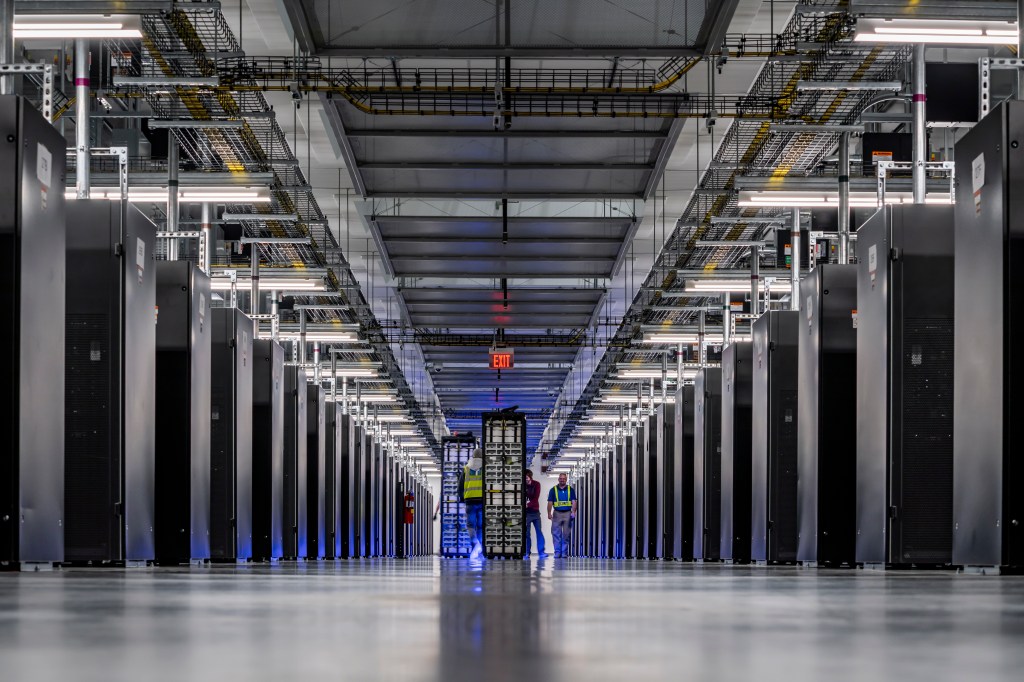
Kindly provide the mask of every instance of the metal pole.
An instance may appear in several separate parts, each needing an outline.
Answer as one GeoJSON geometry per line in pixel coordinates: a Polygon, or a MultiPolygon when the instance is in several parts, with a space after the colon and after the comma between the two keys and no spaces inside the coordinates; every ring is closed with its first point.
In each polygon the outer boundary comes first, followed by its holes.
{"type": "MultiPolygon", "coordinates": [[[[15,11],[14,6],[14,0],[0,0],[0,64],[14,64],[14,48],[13,27],[15,11]]],[[[0,81],[0,95],[14,94],[14,76],[1,76],[0,81]]]]}
{"type": "Polygon", "coordinates": [[[925,88],[925,44],[916,44],[913,49],[913,140],[913,198],[914,204],[925,204],[926,186],[925,163],[927,159],[926,103],[925,88]]]}
{"type": "Polygon", "coordinates": [[[667,391],[668,369],[668,360],[667,353],[662,353],[661,383],[661,399],[663,406],[667,401],[667,391]]]}
{"type": "Polygon", "coordinates": [[[759,246],[755,245],[750,247],[750,260],[751,272],[750,276],[751,284],[751,299],[750,311],[752,315],[760,315],[760,306],[759,299],[760,295],[759,286],[759,246]]]}
{"type": "Polygon", "coordinates": [[[365,420],[361,419],[360,410],[361,395],[362,383],[357,380],[356,383],[355,410],[354,414],[358,426],[362,426],[365,422],[365,420]]]}
{"type": "Polygon", "coordinates": [[[706,341],[706,312],[702,309],[699,313],[698,332],[698,362],[702,368],[707,364],[706,341]]]}
{"type": "Polygon", "coordinates": [[[722,314],[723,336],[723,348],[731,343],[732,330],[731,297],[731,293],[722,293],[722,314]]]}
{"type": "Polygon", "coordinates": [[[313,376],[315,385],[319,386],[321,381],[321,350],[319,341],[314,341],[313,345],[314,363],[314,372],[313,376]]]}
{"type": "Polygon", "coordinates": [[[677,389],[681,386],[683,381],[684,350],[684,346],[681,342],[677,348],[677,378],[676,385],[677,389]]]}
{"type": "Polygon", "coordinates": [[[201,230],[205,240],[206,248],[203,254],[203,261],[200,265],[201,269],[209,275],[212,267],[212,253],[214,249],[214,243],[212,221],[213,204],[205,201],[201,206],[201,230]]]}
{"type": "Polygon", "coordinates": [[[850,192],[849,178],[850,172],[850,159],[849,152],[850,136],[848,132],[843,132],[840,137],[839,147],[838,194],[839,201],[838,212],[838,231],[839,235],[838,250],[838,263],[843,264],[849,263],[850,205],[849,206],[850,192]]]}
{"type": "Polygon", "coordinates": [[[792,228],[791,245],[792,253],[790,274],[791,278],[790,310],[799,310],[799,292],[800,270],[802,256],[801,249],[800,208],[792,208],[792,228]]]}
{"type": "Polygon", "coordinates": [[[349,415],[348,396],[348,382],[347,378],[343,378],[342,383],[342,397],[343,415],[349,415]]]}
{"type": "Polygon", "coordinates": [[[271,313],[273,317],[271,321],[272,334],[272,338],[275,342],[279,340],[279,331],[280,327],[279,322],[279,310],[278,291],[271,291],[271,313]]]}
{"type": "Polygon", "coordinates": [[[332,402],[337,403],[337,354],[332,352],[331,355],[331,392],[332,402]]]}
{"type": "Polygon", "coordinates": [[[307,349],[306,345],[307,341],[307,331],[306,314],[304,310],[302,310],[299,315],[300,327],[300,339],[299,360],[300,364],[305,365],[307,361],[307,349]]]}
{"type": "MultiPolygon", "coordinates": [[[[179,182],[178,178],[179,168],[179,158],[177,141],[173,131],[170,131],[168,138],[168,180],[167,227],[168,232],[177,231],[179,226],[179,182]]],[[[171,238],[168,245],[168,260],[178,260],[178,240],[171,238]]]]}
{"type": "MultiPolygon", "coordinates": [[[[76,102],[76,190],[78,199],[88,199],[90,195],[90,101],[89,55],[88,41],[84,39],[76,39],[75,44],[75,80],[76,102]]],[[[172,244],[176,241],[171,239],[172,244]]]]}
{"type": "MultiPolygon", "coordinates": [[[[255,242],[251,244],[251,298],[250,307],[252,315],[258,315],[260,311],[259,265],[259,255],[258,246],[255,242]]],[[[305,321],[305,314],[300,315],[304,324],[305,321]]],[[[306,351],[303,347],[303,353],[306,351]]]]}

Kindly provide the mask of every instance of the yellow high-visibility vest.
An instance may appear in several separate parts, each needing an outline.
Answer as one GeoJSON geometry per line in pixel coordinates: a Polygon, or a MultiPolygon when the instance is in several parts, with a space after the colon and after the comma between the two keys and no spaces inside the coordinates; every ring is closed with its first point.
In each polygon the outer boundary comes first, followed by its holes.
{"type": "Polygon", "coordinates": [[[464,468],[464,500],[482,499],[483,495],[483,473],[482,468],[474,473],[467,464],[464,468]]]}
{"type": "Polygon", "coordinates": [[[572,488],[568,484],[563,492],[557,485],[555,488],[555,501],[553,502],[553,506],[556,510],[561,509],[571,509],[572,505],[571,496],[572,498],[572,488]],[[562,499],[562,494],[564,492],[566,498],[562,499]]]}

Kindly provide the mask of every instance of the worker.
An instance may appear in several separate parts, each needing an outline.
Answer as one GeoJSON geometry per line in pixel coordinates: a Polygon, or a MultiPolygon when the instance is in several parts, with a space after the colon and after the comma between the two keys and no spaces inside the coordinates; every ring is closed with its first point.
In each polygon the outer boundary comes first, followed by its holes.
{"type": "Polygon", "coordinates": [[[529,469],[525,469],[526,523],[526,545],[524,559],[530,556],[532,547],[530,530],[532,526],[535,530],[540,557],[545,557],[545,540],[542,528],[539,504],[539,499],[541,491],[541,484],[533,479],[533,472],[529,469]]]}
{"type": "Polygon", "coordinates": [[[483,552],[481,540],[484,528],[483,506],[483,467],[482,452],[480,448],[476,448],[471,459],[464,467],[459,479],[460,500],[465,504],[467,533],[473,546],[470,557],[471,561],[479,559],[483,552]]]}
{"type": "Polygon", "coordinates": [[[555,558],[568,557],[568,551],[570,538],[577,511],[577,495],[575,490],[567,484],[567,476],[564,472],[558,476],[558,485],[549,491],[547,506],[547,518],[552,521],[552,534],[555,547],[555,558]]]}

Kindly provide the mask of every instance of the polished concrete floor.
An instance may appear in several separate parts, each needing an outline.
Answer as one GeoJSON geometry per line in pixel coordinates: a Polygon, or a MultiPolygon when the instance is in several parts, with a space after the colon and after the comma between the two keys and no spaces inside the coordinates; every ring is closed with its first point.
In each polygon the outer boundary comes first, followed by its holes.
{"type": "Polygon", "coordinates": [[[971,577],[952,573],[839,571],[573,559],[479,564],[426,558],[406,561],[360,561],[299,565],[128,570],[66,569],[50,573],[0,574],[0,680],[293,680],[309,675],[335,680],[859,680],[1024,680],[1024,577],[971,577]]]}

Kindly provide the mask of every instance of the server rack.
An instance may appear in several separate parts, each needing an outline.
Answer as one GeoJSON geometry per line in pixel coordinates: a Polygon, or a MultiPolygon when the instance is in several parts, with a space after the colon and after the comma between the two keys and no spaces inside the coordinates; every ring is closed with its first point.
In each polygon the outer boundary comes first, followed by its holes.
{"type": "Polygon", "coordinates": [[[370,516],[370,547],[369,554],[373,557],[382,557],[382,522],[381,518],[382,508],[382,494],[383,458],[382,443],[375,437],[371,436],[371,443],[369,452],[370,516]]]}
{"type": "Polygon", "coordinates": [[[284,376],[285,381],[284,458],[283,476],[284,486],[284,554],[287,559],[303,560],[308,555],[307,462],[307,393],[305,371],[293,365],[285,367],[284,376]]]}
{"type": "Polygon", "coordinates": [[[805,277],[800,286],[801,314],[798,359],[799,390],[798,395],[798,561],[808,564],[852,565],[855,559],[856,509],[856,363],[857,331],[855,327],[857,265],[819,265],[805,277]]]}
{"type": "Polygon", "coordinates": [[[666,535],[670,521],[671,509],[666,514],[666,507],[672,495],[668,489],[671,482],[675,421],[675,408],[673,404],[666,403],[657,407],[655,413],[649,421],[652,434],[648,460],[650,472],[649,503],[649,516],[648,557],[652,559],[666,559],[666,535]]]}
{"type": "Polygon", "coordinates": [[[253,539],[253,560],[270,561],[280,560],[285,554],[284,473],[284,442],[285,407],[284,350],[277,341],[261,339],[253,343],[252,473],[253,539]]]}
{"type": "Polygon", "coordinates": [[[324,504],[325,544],[323,553],[326,559],[334,559],[341,558],[342,531],[341,527],[342,465],[342,426],[341,403],[332,400],[325,402],[324,439],[325,446],[324,459],[325,480],[324,484],[325,494],[324,504]]]}
{"type": "Polygon", "coordinates": [[[371,469],[373,456],[374,440],[371,432],[364,423],[362,430],[360,453],[360,496],[361,532],[360,547],[363,557],[368,557],[372,555],[372,520],[371,469]]]}
{"type": "Polygon", "coordinates": [[[522,558],[525,546],[525,464],[526,420],[525,415],[506,410],[484,414],[482,420],[483,427],[482,440],[484,459],[484,533],[483,544],[485,555],[489,558],[522,558]]]}
{"type": "Polygon", "coordinates": [[[625,532],[626,524],[626,494],[625,490],[626,482],[626,465],[627,451],[625,438],[619,438],[614,446],[612,453],[613,460],[614,514],[614,531],[613,554],[614,558],[621,559],[625,558],[626,544],[625,532]]]}
{"type": "Polygon", "coordinates": [[[67,233],[64,456],[65,560],[69,562],[111,562],[133,564],[154,560],[155,374],[155,269],[153,256],[156,238],[154,225],[120,202],[78,200],[67,206],[68,222],[75,228],[67,233]]]}
{"type": "Polygon", "coordinates": [[[162,563],[200,562],[210,559],[210,516],[211,380],[212,328],[209,278],[193,263],[186,261],[162,261],[156,263],[156,297],[158,313],[156,331],[156,414],[155,519],[156,559],[162,563]]]}
{"type": "Polygon", "coordinates": [[[763,314],[753,325],[754,366],[752,408],[752,500],[751,559],[757,562],[778,563],[796,562],[797,546],[797,482],[798,342],[800,316],[798,311],[771,310],[763,314]]]}
{"type": "Polygon", "coordinates": [[[335,545],[337,558],[351,558],[356,544],[355,506],[356,502],[353,465],[355,457],[355,428],[353,418],[345,412],[345,405],[339,405],[339,411],[336,418],[337,441],[336,460],[335,464],[337,472],[336,502],[337,516],[335,527],[337,536],[335,545]]]}
{"type": "Polygon", "coordinates": [[[1024,239],[1024,195],[1017,189],[1024,174],[1024,162],[1019,144],[1024,130],[1024,104],[1013,99],[997,106],[956,145],[956,171],[963,174],[957,188],[955,282],[953,563],[968,566],[1024,567],[1024,470],[1021,445],[1024,440],[1024,421],[1020,415],[1024,377],[1017,356],[1022,345],[1024,284],[1020,269],[1024,239]]]}
{"type": "Polygon", "coordinates": [[[636,447],[634,476],[635,480],[635,510],[634,514],[635,524],[635,556],[639,559],[648,559],[649,510],[649,492],[650,488],[649,469],[649,457],[651,429],[648,419],[642,417],[636,431],[635,443],[636,447]]]}
{"type": "Polygon", "coordinates": [[[441,554],[446,557],[458,557],[469,556],[472,549],[466,528],[465,504],[460,501],[460,492],[458,488],[459,475],[470,459],[477,440],[470,434],[442,437],[443,453],[441,495],[441,554]]]}
{"type": "Polygon", "coordinates": [[[0,430],[7,444],[0,448],[0,566],[50,564],[64,560],[64,430],[53,426],[64,422],[65,265],[64,138],[25,100],[14,95],[0,97],[0,128],[4,137],[15,142],[1,147],[0,164],[4,201],[0,224],[0,299],[7,321],[0,336],[0,356],[5,360],[0,375],[0,430]]]}
{"type": "Polygon", "coordinates": [[[721,476],[721,448],[722,368],[706,368],[699,371],[695,379],[694,445],[693,528],[693,559],[698,560],[720,560],[721,476]]]}
{"type": "Polygon", "coordinates": [[[624,437],[625,491],[624,520],[625,524],[624,535],[624,546],[626,558],[637,558],[636,542],[636,455],[637,439],[635,431],[631,431],[624,437]]]}
{"type": "Polygon", "coordinates": [[[236,308],[212,308],[212,332],[210,522],[211,559],[222,561],[246,561],[252,558],[252,492],[253,456],[252,443],[253,390],[253,320],[236,308]]]}
{"type": "Polygon", "coordinates": [[[861,340],[857,353],[857,508],[856,561],[867,564],[949,564],[952,559],[953,437],[953,277],[954,225],[953,206],[907,205],[880,210],[858,230],[858,247],[861,254],[858,275],[858,335],[861,340]]]}
{"type": "Polygon", "coordinates": [[[721,502],[720,555],[722,560],[741,563],[751,560],[751,502],[752,434],[751,429],[752,409],[753,345],[750,341],[732,342],[724,349],[722,357],[722,380],[721,502]]]}
{"type": "Polygon", "coordinates": [[[307,560],[324,559],[326,548],[326,473],[325,464],[326,438],[326,397],[323,387],[309,382],[306,386],[307,394],[306,407],[307,411],[306,430],[307,520],[308,535],[307,540],[307,560]]]}
{"type": "Polygon", "coordinates": [[[694,509],[693,502],[694,478],[694,410],[695,404],[693,384],[682,384],[677,387],[674,413],[673,450],[671,458],[671,471],[666,473],[671,497],[666,502],[666,531],[667,545],[665,551],[666,557],[678,560],[693,560],[693,545],[694,509]]]}

